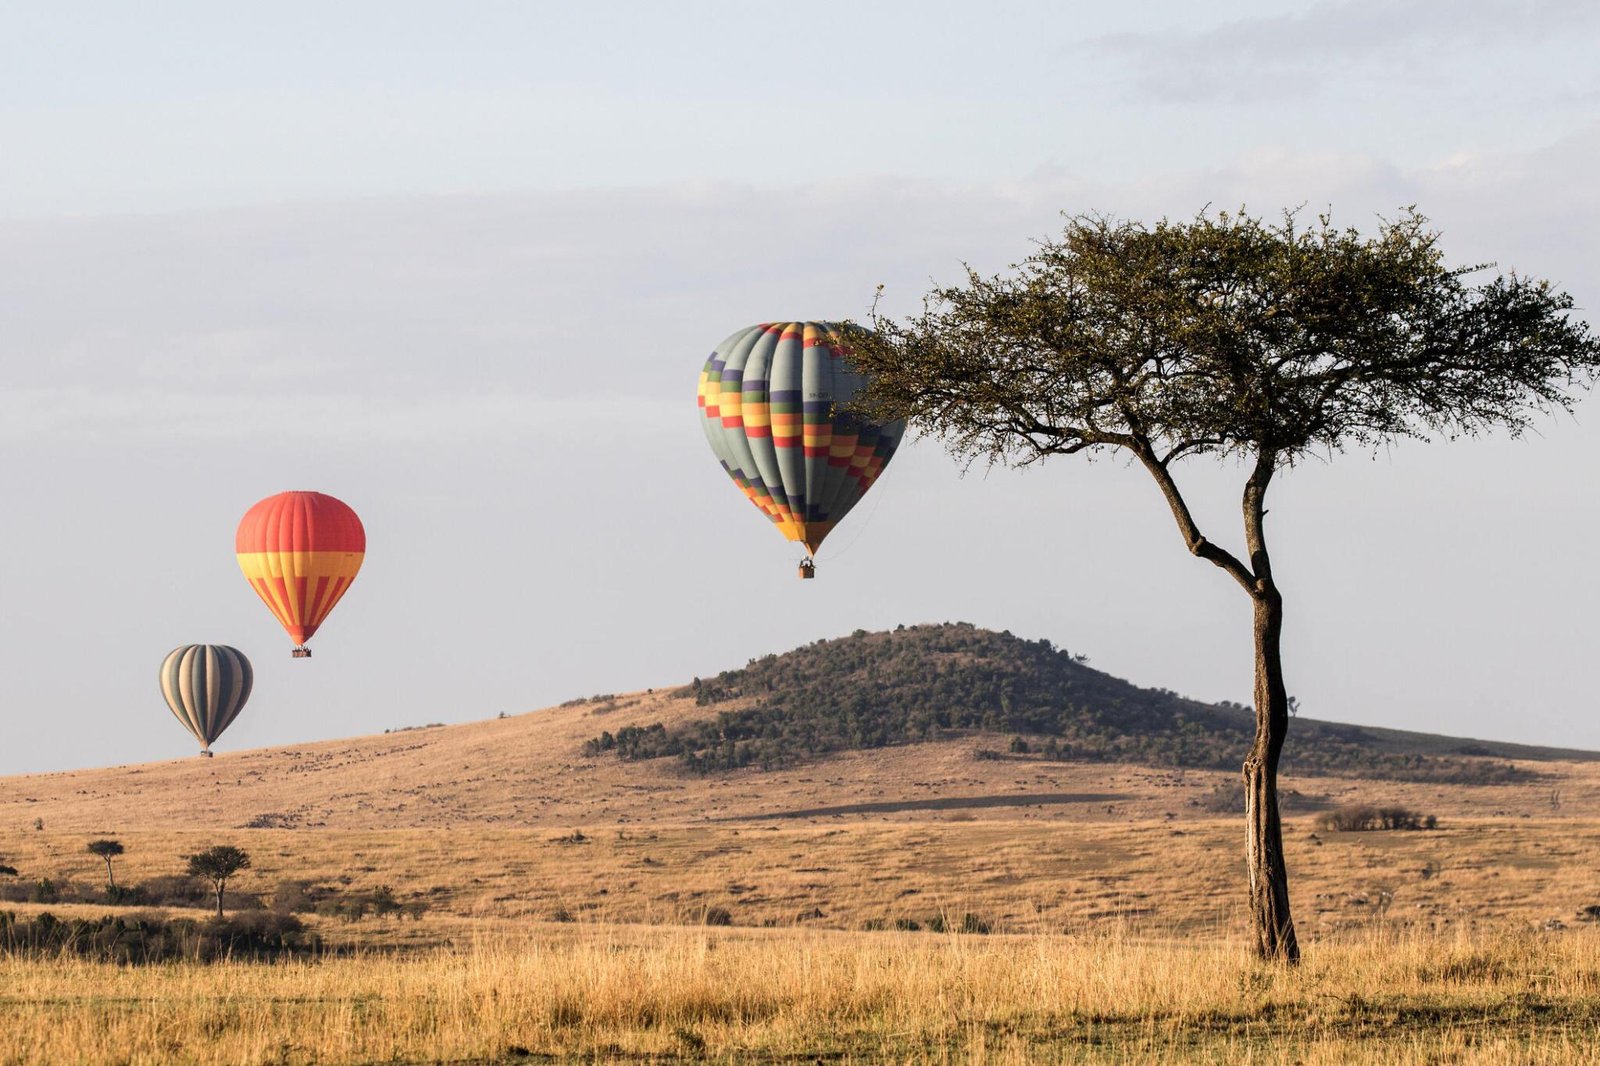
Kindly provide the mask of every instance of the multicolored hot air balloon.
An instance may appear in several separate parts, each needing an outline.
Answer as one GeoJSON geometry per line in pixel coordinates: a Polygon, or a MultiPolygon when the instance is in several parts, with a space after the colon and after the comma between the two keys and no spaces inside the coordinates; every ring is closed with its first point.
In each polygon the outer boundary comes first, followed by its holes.
{"type": "Polygon", "coordinates": [[[159,676],[162,694],[175,716],[201,743],[201,754],[211,756],[210,746],[236,718],[248,699],[252,689],[253,671],[247,658],[235,648],[223,645],[186,645],[174,649],[163,661],[159,676]]]}
{"type": "Polygon", "coordinates": [[[340,500],[322,493],[299,491],[281,493],[258,502],[245,514],[236,533],[237,560],[248,581],[295,642],[293,658],[310,657],[307,642],[350,586],[364,561],[365,531],[354,511],[340,500]]]}
{"type": "Polygon", "coordinates": [[[825,538],[873,484],[894,453],[904,431],[903,421],[878,427],[845,410],[864,380],[851,368],[847,337],[838,325],[818,322],[784,322],[758,325],[738,331],[719,344],[701,370],[698,392],[702,426],[714,453],[737,485],[789,540],[801,543],[809,555],[800,563],[800,577],[814,577],[813,555],[825,538]]]}

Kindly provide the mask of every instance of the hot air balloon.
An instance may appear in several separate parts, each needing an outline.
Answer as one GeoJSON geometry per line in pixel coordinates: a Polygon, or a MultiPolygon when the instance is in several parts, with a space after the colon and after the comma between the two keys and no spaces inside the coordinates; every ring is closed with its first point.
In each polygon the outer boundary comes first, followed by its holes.
{"type": "Polygon", "coordinates": [[[807,550],[798,572],[803,579],[815,576],[813,556],[828,534],[870,488],[893,455],[905,429],[902,421],[879,427],[845,410],[864,380],[851,367],[846,333],[834,323],[779,321],[737,331],[717,346],[701,370],[698,393],[702,425],[714,453],[738,487],[790,539],[807,550]]]}
{"type": "Polygon", "coordinates": [[[184,645],[173,650],[163,661],[159,675],[162,694],[175,716],[202,743],[201,754],[211,756],[210,746],[238,715],[252,691],[253,673],[249,660],[238,650],[226,645],[184,645]]]}
{"type": "Polygon", "coordinates": [[[291,655],[297,659],[311,656],[307,643],[352,583],[364,560],[365,531],[354,511],[340,500],[322,493],[297,491],[281,493],[258,502],[243,516],[236,535],[237,559],[245,577],[295,642],[291,655]]]}

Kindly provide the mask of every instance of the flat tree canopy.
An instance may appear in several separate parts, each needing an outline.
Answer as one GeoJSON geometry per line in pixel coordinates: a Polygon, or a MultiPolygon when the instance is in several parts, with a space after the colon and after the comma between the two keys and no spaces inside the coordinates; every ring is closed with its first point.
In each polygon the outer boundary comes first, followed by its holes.
{"type": "Polygon", "coordinates": [[[245,851],[233,845],[217,845],[196,854],[188,856],[187,873],[191,876],[203,877],[212,882],[216,897],[218,919],[224,916],[223,906],[224,894],[227,881],[238,872],[251,866],[251,859],[245,851]]]}
{"type": "Polygon", "coordinates": [[[878,317],[854,338],[856,364],[869,378],[856,406],[874,420],[906,419],[968,461],[1027,464],[1055,455],[1120,451],[1134,457],[1159,486],[1188,551],[1224,570],[1252,598],[1258,735],[1245,763],[1251,905],[1260,955],[1292,961],[1299,956],[1290,914],[1276,797],[1276,771],[1290,710],[1281,665],[1282,598],[1273,577],[1264,521],[1266,494],[1274,474],[1308,456],[1381,445],[1398,438],[1469,435],[1500,427],[1518,435],[1539,413],[1572,407],[1575,388],[1590,386],[1600,365],[1600,344],[1571,312],[1574,301],[1545,282],[1513,273],[1485,276],[1486,266],[1449,267],[1424,216],[1408,209],[1369,237],[1321,217],[1307,226],[1291,211],[1274,223],[1239,211],[1147,225],[1095,216],[1069,217],[1064,232],[1002,276],[969,272],[964,284],[933,290],[920,313],[900,323],[878,317]],[[1231,552],[1201,531],[1176,480],[1179,461],[1201,455],[1238,457],[1248,471],[1242,493],[1243,553],[1231,552]]]}
{"type": "Polygon", "coordinates": [[[111,889],[115,888],[112,861],[114,857],[122,855],[125,851],[124,847],[119,841],[112,839],[97,839],[89,843],[86,847],[87,851],[100,857],[106,862],[108,877],[108,885],[111,889]]]}

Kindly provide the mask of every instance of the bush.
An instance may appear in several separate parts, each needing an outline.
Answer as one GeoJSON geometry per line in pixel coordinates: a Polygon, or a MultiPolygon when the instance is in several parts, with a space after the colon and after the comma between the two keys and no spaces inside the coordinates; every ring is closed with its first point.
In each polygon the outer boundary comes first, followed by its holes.
{"type": "Polygon", "coordinates": [[[121,964],[144,964],[179,960],[205,962],[227,959],[270,959],[287,955],[311,954],[322,951],[321,941],[293,916],[265,914],[237,915],[226,920],[165,919],[153,914],[110,915],[95,919],[58,919],[46,912],[28,922],[8,913],[0,913],[0,954],[50,959],[66,954],[121,964]]]}
{"type": "Polygon", "coordinates": [[[313,913],[319,901],[326,897],[327,891],[318,892],[308,880],[281,880],[272,894],[271,908],[276,914],[313,913]]]}
{"type": "Polygon", "coordinates": [[[704,924],[708,926],[730,926],[734,923],[731,911],[723,907],[709,907],[704,914],[704,924]]]}
{"type": "Polygon", "coordinates": [[[941,933],[949,932],[982,935],[992,932],[992,923],[988,920],[972,913],[964,913],[958,918],[941,913],[929,918],[925,926],[930,932],[941,933]]]}
{"type": "Polygon", "coordinates": [[[144,891],[150,904],[154,906],[191,906],[207,904],[212,898],[210,891],[203,883],[193,878],[180,875],[163,875],[140,881],[139,888],[144,891]]]}
{"type": "Polygon", "coordinates": [[[1432,815],[1424,816],[1415,811],[1401,807],[1381,807],[1366,805],[1345,805],[1321,815],[1317,823],[1320,828],[1331,831],[1372,831],[1433,829],[1437,827],[1437,817],[1432,815]]]}
{"type": "Polygon", "coordinates": [[[962,915],[957,931],[964,933],[982,935],[990,933],[992,929],[992,925],[990,921],[974,914],[967,913],[962,915]]]}
{"type": "Polygon", "coordinates": [[[85,885],[67,880],[59,880],[46,877],[36,880],[23,881],[18,880],[0,884],[0,902],[20,903],[27,902],[52,903],[64,903],[97,901],[104,897],[99,886],[85,885]]]}
{"type": "Polygon", "coordinates": [[[149,906],[148,896],[142,886],[128,886],[108,885],[105,893],[106,901],[109,905],[124,906],[149,906]]]}
{"type": "Polygon", "coordinates": [[[905,932],[914,932],[922,930],[922,924],[913,919],[901,917],[893,919],[877,918],[866,919],[861,926],[864,931],[880,931],[889,930],[905,932]]]}
{"type": "MultiPolygon", "coordinates": [[[[174,907],[215,909],[215,893],[211,887],[198,878],[181,875],[161,875],[146,879],[130,890],[140,894],[140,905],[163,907],[174,907]]],[[[265,905],[260,895],[233,891],[227,894],[229,910],[262,910],[265,905]]]]}
{"type": "Polygon", "coordinates": [[[315,911],[319,916],[338,919],[348,923],[353,923],[363,919],[369,914],[370,906],[367,900],[359,896],[329,898],[318,904],[315,911]]]}
{"type": "Polygon", "coordinates": [[[285,899],[299,906],[310,901],[312,910],[321,917],[335,918],[352,924],[374,914],[381,918],[399,915],[418,921],[429,908],[429,904],[420,900],[401,902],[387,885],[364,891],[342,893],[332,889],[302,890],[297,898],[294,887],[305,883],[286,882],[279,889],[285,893],[285,899]]]}

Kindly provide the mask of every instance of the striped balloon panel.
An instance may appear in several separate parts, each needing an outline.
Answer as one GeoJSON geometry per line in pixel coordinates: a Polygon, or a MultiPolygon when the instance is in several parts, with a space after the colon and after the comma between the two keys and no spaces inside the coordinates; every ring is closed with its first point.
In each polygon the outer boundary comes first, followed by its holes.
{"type": "Polygon", "coordinates": [[[764,323],[735,333],[717,346],[701,370],[698,392],[702,426],[712,450],[733,481],[788,539],[801,543],[812,553],[872,485],[896,449],[904,430],[903,422],[881,427],[866,423],[844,409],[855,396],[863,381],[850,365],[847,346],[836,327],[825,322],[764,323]]]}
{"type": "Polygon", "coordinates": [[[200,742],[205,751],[236,718],[248,699],[252,689],[253,673],[248,659],[236,649],[222,645],[186,645],[173,650],[163,661],[160,671],[160,683],[163,696],[175,716],[200,742]]]}
{"type": "Polygon", "coordinates": [[[237,560],[246,579],[295,642],[302,645],[312,636],[351,585],[364,561],[365,532],[355,512],[337,498],[314,492],[285,492],[259,502],[246,513],[236,535],[237,560]]]}

